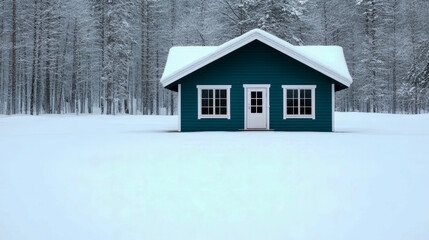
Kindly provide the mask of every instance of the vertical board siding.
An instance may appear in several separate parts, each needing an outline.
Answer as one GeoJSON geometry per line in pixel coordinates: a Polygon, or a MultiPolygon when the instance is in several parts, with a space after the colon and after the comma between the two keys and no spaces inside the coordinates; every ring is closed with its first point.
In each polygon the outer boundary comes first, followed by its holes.
{"type": "Polygon", "coordinates": [[[332,102],[331,85],[334,81],[321,73],[256,40],[239,49],[215,61],[183,78],[179,82],[181,86],[181,131],[235,131],[244,129],[244,107],[245,101],[243,84],[271,84],[270,90],[270,128],[279,131],[332,131],[332,102]],[[231,119],[198,119],[198,90],[196,85],[231,85],[231,119]],[[283,119],[283,92],[282,85],[308,85],[317,85],[315,92],[316,96],[316,119],[283,119]]]}

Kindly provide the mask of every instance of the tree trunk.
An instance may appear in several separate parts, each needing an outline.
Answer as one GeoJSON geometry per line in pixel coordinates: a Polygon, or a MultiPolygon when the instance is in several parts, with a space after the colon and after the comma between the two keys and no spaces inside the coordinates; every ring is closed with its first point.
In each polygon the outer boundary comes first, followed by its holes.
{"type": "Polygon", "coordinates": [[[325,46],[328,45],[328,25],[327,12],[327,8],[326,3],[327,5],[327,0],[323,0],[323,7],[322,5],[323,11],[323,23],[324,39],[324,44],[325,46]]]}
{"type": "Polygon", "coordinates": [[[15,114],[16,112],[16,74],[17,76],[16,67],[17,62],[16,51],[16,16],[17,18],[16,11],[16,0],[12,0],[12,37],[11,41],[12,45],[11,68],[11,75],[10,73],[11,80],[10,85],[11,83],[11,97],[9,98],[10,102],[9,101],[8,107],[7,114],[15,114]]]}
{"type": "Polygon", "coordinates": [[[106,2],[102,1],[101,6],[102,7],[101,12],[101,71],[100,90],[100,94],[99,103],[100,101],[101,114],[104,114],[105,112],[106,91],[106,84],[105,63],[105,3],[106,2]]]}
{"type": "Polygon", "coordinates": [[[77,73],[78,69],[77,42],[77,19],[75,19],[73,34],[73,58],[72,63],[72,87],[71,100],[70,105],[72,114],[73,113],[77,113],[79,112],[77,94],[77,73]]]}
{"type": "Polygon", "coordinates": [[[393,42],[393,51],[392,62],[393,60],[392,67],[392,113],[395,114],[397,109],[397,90],[396,73],[397,75],[396,68],[397,62],[396,57],[397,51],[396,32],[396,16],[397,12],[398,2],[397,0],[394,0],[393,5],[393,36],[392,34],[393,42]]]}
{"type": "Polygon", "coordinates": [[[148,115],[151,114],[153,103],[152,105],[151,92],[151,85],[150,80],[151,82],[150,71],[150,63],[151,65],[150,58],[150,26],[149,9],[149,4],[147,0],[145,1],[146,5],[146,12],[145,16],[146,20],[146,59],[145,74],[146,72],[145,83],[146,81],[145,89],[146,113],[144,114],[148,115]]]}
{"type": "Polygon", "coordinates": [[[159,83],[158,79],[160,79],[159,62],[159,52],[157,49],[156,54],[156,70],[157,74],[156,89],[156,114],[159,115],[159,97],[159,92],[160,90],[159,83]]]}
{"type": "Polygon", "coordinates": [[[24,81],[23,86],[24,84],[23,96],[22,96],[24,103],[24,111],[26,115],[28,112],[28,83],[27,66],[27,48],[24,48],[24,55],[23,57],[25,60],[23,64],[23,79],[24,81]]]}
{"type": "MultiPolygon", "coordinates": [[[[173,34],[173,39],[172,44],[174,47],[174,38],[175,34],[174,34],[176,30],[176,0],[171,0],[172,7],[171,10],[171,30],[173,34]]],[[[174,113],[174,96],[172,91],[170,91],[170,115],[173,115],[174,113]]]]}
{"type": "Polygon", "coordinates": [[[142,114],[147,114],[147,105],[148,107],[147,100],[148,100],[147,95],[147,78],[146,69],[148,68],[147,59],[148,54],[147,53],[147,46],[145,47],[147,44],[147,39],[145,35],[145,31],[147,31],[147,27],[144,26],[148,24],[146,16],[147,12],[146,7],[146,0],[141,2],[141,8],[141,57],[141,73],[140,71],[141,77],[141,108],[142,114]]]}
{"type": "Polygon", "coordinates": [[[64,101],[64,83],[63,85],[65,74],[65,59],[67,51],[69,31],[69,23],[68,25],[67,23],[65,35],[66,34],[65,38],[63,51],[61,56],[61,60],[62,61],[58,62],[58,66],[61,62],[62,65],[61,68],[61,72],[58,77],[57,80],[57,94],[56,92],[57,97],[57,101],[56,110],[58,114],[60,114],[63,108],[65,110],[63,107],[64,101]]]}
{"type": "Polygon", "coordinates": [[[42,36],[43,26],[40,15],[39,18],[38,36],[37,49],[37,56],[36,58],[37,62],[36,67],[37,71],[36,84],[37,85],[36,90],[37,90],[36,95],[36,112],[38,116],[41,113],[42,93],[42,84],[41,77],[42,79],[41,65],[41,61],[42,51],[41,53],[42,45],[42,36]]]}
{"type": "MultiPolygon", "coordinates": [[[[3,68],[3,49],[4,48],[0,47],[0,114],[3,114],[4,108],[4,85],[3,68]]],[[[0,24],[0,43],[3,43],[2,38],[4,26],[4,22],[2,17],[0,24]]]]}
{"type": "Polygon", "coordinates": [[[38,4],[38,0],[35,0],[34,14],[33,23],[33,48],[32,69],[31,86],[30,107],[30,114],[33,115],[36,102],[36,68],[37,48],[37,28],[38,10],[37,12],[38,4]]]}
{"type": "Polygon", "coordinates": [[[51,62],[50,60],[51,56],[50,52],[51,44],[51,37],[50,30],[51,26],[49,25],[53,24],[49,21],[52,21],[49,11],[48,10],[47,17],[47,25],[46,29],[47,33],[46,46],[46,52],[45,81],[45,95],[44,107],[45,113],[50,114],[52,113],[51,108],[51,87],[50,68],[51,62]]]}
{"type": "Polygon", "coordinates": [[[88,54],[87,59],[87,94],[86,92],[87,98],[87,109],[88,113],[92,113],[92,105],[93,107],[92,98],[92,85],[90,80],[91,78],[91,70],[90,61],[90,57],[88,54]]]}

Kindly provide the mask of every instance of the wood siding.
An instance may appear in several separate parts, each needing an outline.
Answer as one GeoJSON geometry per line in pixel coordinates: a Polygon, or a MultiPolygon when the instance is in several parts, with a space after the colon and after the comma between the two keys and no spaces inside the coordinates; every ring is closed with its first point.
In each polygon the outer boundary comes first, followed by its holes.
{"type": "Polygon", "coordinates": [[[243,84],[271,84],[270,90],[270,129],[281,131],[332,131],[331,84],[335,82],[328,77],[309,67],[256,40],[196,71],[176,82],[181,84],[181,131],[235,131],[244,129],[244,107],[245,101],[243,84]],[[231,119],[198,119],[198,90],[195,85],[231,85],[231,119]],[[315,92],[316,98],[316,119],[283,119],[283,92],[282,85],[317,85],[315,92]]]}

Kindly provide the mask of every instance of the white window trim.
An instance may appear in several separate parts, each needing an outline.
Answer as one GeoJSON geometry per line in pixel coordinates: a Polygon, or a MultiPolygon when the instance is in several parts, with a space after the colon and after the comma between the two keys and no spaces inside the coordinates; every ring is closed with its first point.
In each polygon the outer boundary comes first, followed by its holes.
{"type": "MultiPolygon", "coordinates": [[[[316,85],[282,85],[283,91],[283,119],[315,119],[315,93],[316,85]],[[288,115],[287,112],[287,105],[286,92],[288,89],[291,90],[306,90],[310,89],[312,93],[312,115],[300,115],[302,114],[296,115],[288,115]]],[[[298,108],[300,112],[300,101],[298,101],[298,108]]],[[[300,95],[300,91],[298,91],[298,96],[300,95]]]]}
{"type": "MultiPolygon", "coordinates": [[[[230,93],[231,85],[197,85],[198,93],[198,119],[230,119],[230,93]],[[227,114],[225,115],[203,115],[201,112],[201,99],[202,95],[201,93],[203,89],[206,90],[206,89],[211,90],[216,90],[223,89],[227,90],[227,114]]],[[[213,104],[213,108],[214,106],[216,104],[213,104]]]]}

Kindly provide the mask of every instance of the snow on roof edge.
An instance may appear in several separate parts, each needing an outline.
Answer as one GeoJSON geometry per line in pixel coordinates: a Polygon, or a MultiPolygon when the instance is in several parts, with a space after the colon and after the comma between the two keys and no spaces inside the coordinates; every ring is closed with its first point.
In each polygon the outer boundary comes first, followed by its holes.
{"type": "Polygon", "coordinates": [[[271,34],[259,29],[254,29],[221,45],[216,47],[210,46],[173,47],[170,49],[163,75],[160,81],[164,87],[169,85],[187,75],[212,62],[241,47],[255,40],[258,40],[301,62],[330,77],[340,83],[348,87],[353,81],[349,72],[342,47],[338,46],[295,46],[271,34]],[[212,48],[211,51],[201,55],[174,70],[165,71],[171,67],[172,51],[173,49],[187,48],[197,50],[212,48]],[[320,55],[320,51],[328,52],[328,47],[331,51],[331,54],[334,59],[327,59],[320,55]],[[309,50],[318,50],[318,54],[311,54],[309,50]],[[339,49],[335,52],[331,50],[335,48],[339,49]]]}
{"type": "Polygon", "coordinates": [[[219,46],[174,46],[170,48],[167,59],[167,63],[165,66],[161,80],[167,76],[168,76],[180,69],[187,66],[193,62],[210,53],[216,50],[219,46]]]}

